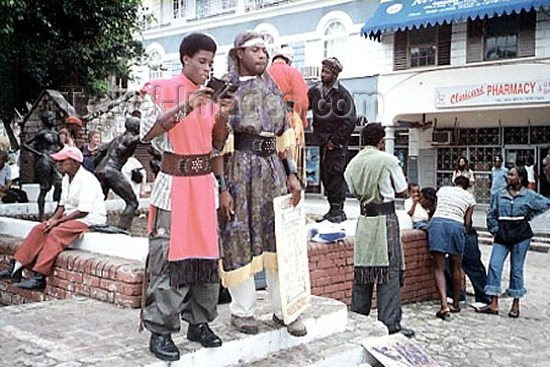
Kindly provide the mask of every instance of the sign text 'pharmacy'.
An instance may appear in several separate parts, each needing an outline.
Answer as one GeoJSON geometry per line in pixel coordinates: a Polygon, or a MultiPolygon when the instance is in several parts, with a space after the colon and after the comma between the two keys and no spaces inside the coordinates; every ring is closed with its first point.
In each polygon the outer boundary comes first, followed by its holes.
{"type": "Polygon", "coordinates": [[[529,103],[550,102],[550,79],[539,81],[525,81],[477,84],[479,85],[437,88],[435,99],[436,108],[446,108],[487,105],[520,104],[529,103]]]}

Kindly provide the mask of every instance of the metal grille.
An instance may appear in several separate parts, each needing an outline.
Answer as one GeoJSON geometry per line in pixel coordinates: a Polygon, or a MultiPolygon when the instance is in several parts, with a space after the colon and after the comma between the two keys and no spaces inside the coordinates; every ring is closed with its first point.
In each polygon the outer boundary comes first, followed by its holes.
{"type": "Polygon", "coordinates": [[[504,144],[516,145],[521,144],[529,144],[529,127],[508,127],[504,129],[504,144]]]}
{"type": "Polygon", "coordinates": [[[537,126],[535,127],[531,127],[530,136],[530,140],[531,144],[548,144],[549,141],[550,143],[550,126],[537,126]]]}
{"type": "Polygon", "coordinates": [[[460,129],[459,140],[459,145],[500,145],[500,130],[497,126],[497,128],[486,128],[464,129],[460,129]]]}
{"type": "Polygon", "coordinates": [[[475,147],[469,148],[470,166],[472,170],[477,171],[490,171],[494,161],[494,157],[502,153],[502,148],[497,146],[493,147],[475,147]]]}

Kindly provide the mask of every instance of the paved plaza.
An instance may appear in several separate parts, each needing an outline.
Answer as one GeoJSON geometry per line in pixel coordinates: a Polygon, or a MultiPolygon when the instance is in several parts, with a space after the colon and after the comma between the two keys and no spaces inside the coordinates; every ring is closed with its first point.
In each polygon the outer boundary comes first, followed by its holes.
{"type": "MultiPolygon", "coordinates": [[[[17,306],[0,307],[0,366],[35,367],[147,366],[152,364],[161,365],[147,350],[148,333],[138,333],[138,310],[118,307],[114,305],[82,298],[38,303],[17,306]]],[[[520,319],[510,319],[507,315],[512,299],[502,297],[500,314],[496,316],[476,313],[468,304],[462,305],[462,311],[452,315],[452,320],[447,322],[434,317],[439,307],[436,301],[404,305],[403,326],[412,328],[417,332],[414,341],[443,367],[459,366],[464,367],[496,366],[505,367],[550,367],[550,305],[547,285],[550,284],[550,253],[529,251],[525,268],[527,295],[522,301],[520,319]]],[[[354,328],[365,338],[380,335],[380,330],[384,331],[374,314],[369,317],[351,317],[349,323],[362,326],[354,328]]],[[[294,353],[284,353],[253,364],[255,366],[301,366],[309,364],[295,361],[300,348],[294,353]]],[[[227,315],[229,311],[227,305],[222,305],[220,309],[221,317],[212,325],[228,343],[233,338],[227,315]]],[[[175,339],[182,352],[201,347],[195,343],[188,344],[183,331],[175,339]]],[[[492,246],[481,245],[484,263],[488,263],[492,246]]],[[[509,267],[507,261],[503,275],[505,288],[507,284],[509,267]]],[[[322,212],[324,203],[319,201],[317,211],[322,212]]],[[[309,312],[324,313],[322,308],[309,312]]],[[[333,344],[332,338],[321,342],[333,344]]],[[[240,353],[229,347],[229,353],[240,353]]],[[[468,302],[473,302],[472,296],[468,296],[468,302]]],[[[345,341],[336,339],[336,343],[345,341]]]]}

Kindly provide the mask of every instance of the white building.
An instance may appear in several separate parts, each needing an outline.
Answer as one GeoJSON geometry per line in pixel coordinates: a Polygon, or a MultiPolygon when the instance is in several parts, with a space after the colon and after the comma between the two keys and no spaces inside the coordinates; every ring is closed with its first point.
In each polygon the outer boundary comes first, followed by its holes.
{"type": "MultiPolygon", "coordinates": [[[[319,78],[322,59],[335,55],[345,67],[340,75],[341,82],[354,94],[358,112],[372,122],[376,118],[377,60],[370,57],[380,49],[380,45],[361,36],[360,31],[366,19],[370,17],[378,7],[378,1],[321,0],[165,0],[143,2],[155,16],[156,22],[144,26],[142,41],[148,56],[147,63],[135,72],[135,83],[130,89],[139,88],[145,81],[155,78],[172,76],[180,72],[179,45],[185,35],[194,32],[202,32],[210,35],[219,43],[214,63],[214,75],[220,77],[227,72],[227,55],[238,32],[252,30],[263,34],[270,51],[283,44],[289,44],[294,50],[295,55],[293,65],[301,70],[306,80],[313,81],[319,78]]],[[[358,128],[350,147],[353,155],[360,149],[358,128]]],[[[312,185],[316,191],[320,187],[312,185]]]]}
{"type": "MultiPolygon", "coordinates": [[[[550,139],[550,1],[504,0],[427,0],[399,1],[383,2],[375,14],[365,24],[361,32],[380,42],[380,48],[376,57],[380,66],[378,84],[379,104],[377,120],[387,126],[390,137],[394,136],[396,140],[408,140],[407,158],[409,178],[416,178],[422,186],[439,186],[450,183],[453,167],[460,155],[468,158],[476,176],[475,193],[478,201],[487,202],[490,184],[490,171],[495,155],[502,154],[507,165],[522,164],[533,158],[540,168],[550,139]]],[[[550,194],[549,184],[541,177],[538,183],[540,192],[550,194]]]]}

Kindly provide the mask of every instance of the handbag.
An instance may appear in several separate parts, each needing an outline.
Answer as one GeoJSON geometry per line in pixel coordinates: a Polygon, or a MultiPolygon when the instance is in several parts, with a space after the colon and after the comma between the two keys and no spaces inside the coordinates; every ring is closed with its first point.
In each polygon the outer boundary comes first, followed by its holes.
{"type": "Polygon", "coordinates": [[[141,183],[143,178],[143,173],[140,171],[145,168],[135,168],[131,170],[131,180],[136,183],[141,183]]]}
{"type": "Polygon", "coordinates": [[[524,219],[519,220],[509,219],[499,219],[498,221],[499,225],[498,230],[493,241],[507,246],[512,246],[522,241],[530,238],[534,235],[530,225],[528,221],[524,219]]]}

